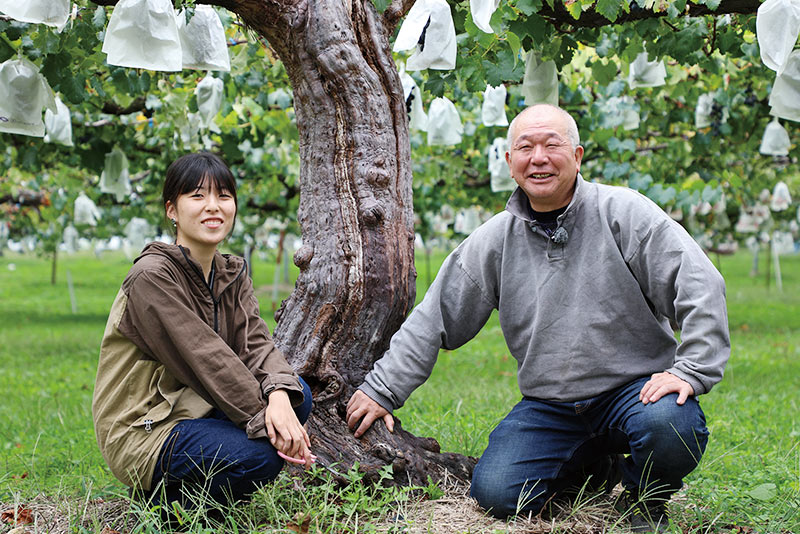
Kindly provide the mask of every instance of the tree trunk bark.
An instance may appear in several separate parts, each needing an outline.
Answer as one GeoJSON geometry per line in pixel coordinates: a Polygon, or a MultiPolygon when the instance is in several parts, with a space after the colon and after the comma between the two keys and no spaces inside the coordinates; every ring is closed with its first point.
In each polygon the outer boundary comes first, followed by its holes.
{"type": "Polygon", "coordinates": [[[277,312],[274,337],[295,368],[311,385],[316,403],[309,425],[313,449],[324,466],[338,461],[343,471],[357,461],[367,477],[377,479],[379,469],[391,464],[397,482],[419,484],[442,477],[445,471],[464,480],[469,478],[475,460],[454,454],[441,454],[434,438],[416,438],[397,425],[391,435],[380,421],[359,440],[345,426],[346,403],[414,305],[415,291],[413,205],[407,114],[401,85],[387,37],[401,14],[412,2],[401,0],[380,16],[370,0],[240,0],[232,7],[248,25],[266,37],[286,67],[294,92],[294,103],[300,139],[300,201],[298,217],[304,242],[293,258],[300,271],[294,291],[277,312]]]}

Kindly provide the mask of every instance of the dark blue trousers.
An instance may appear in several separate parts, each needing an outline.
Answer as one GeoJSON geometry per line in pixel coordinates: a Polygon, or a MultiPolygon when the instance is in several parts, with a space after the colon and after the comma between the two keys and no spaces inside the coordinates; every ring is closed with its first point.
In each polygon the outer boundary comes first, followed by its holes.
{"type": "Polygon", "coordinates": [[[637,397],[647,378],[643,378],[596,397],[576,402],[554,402],[524,397],[490,434],[488,446],[474,470],[471,493],[482,507],[498,518],[524,512],[537,513],[551,497],[563,488],[566,480],[574,481],[576,473],[586,472],[585,468],[612,454],[629,453],[622,466],[622,482],[626,489],[637,491],[644,496],[650,495],[665,499],[682,487],[682,479],[696,467],[706,447],[708,436],[704,415],[696,399],[692,396],[682,405],[676,404],[677,394],[666,395],[655,403],[643,404],[637,397]]]}
{"type": "MultiPolygon", "coordinates": [[[[284,460],[280,458],[268,438],[251,439],[219,410],[214,410],[208,417],[180,421],[171,432],[163,445],[153,475],[152,490],[144,492],[144,497],[162,505],[178,501],[187,509],[195,508],[205,499],[210,498],[218,502],[234,502],[247,496],[264,484],[274,479],[284,465],[284,460]]],[[[304,403],[294,409],[301,423],[305,423],[310,414],[312,405],[311,391],[306,382],[300,379],[304,395],[304,403]]]]}

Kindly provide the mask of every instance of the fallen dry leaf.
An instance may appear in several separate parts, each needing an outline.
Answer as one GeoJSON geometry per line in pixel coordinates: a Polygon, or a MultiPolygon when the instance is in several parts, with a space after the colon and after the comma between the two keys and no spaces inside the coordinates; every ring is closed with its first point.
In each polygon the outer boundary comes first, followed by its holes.
{"type": "Polygon", "coordinates": [[[286,525],[286,529],[299,534],[308,534],[311,517],[312,516],[300,513],[297,513],[294,518],[294,523],[291,522],[286,525]]]}
{"type": "Polygon", "coordinates": [[[107,526],[105,526],[101,532],[100,534],[121,534],[120,532],[111,528],[107,526]]]}
{"type": "Polygon", "coordinates": [[[33,512],[30,509],[20,506],[15,509],[8,509],[0,513],[0,522],[22,525],[30,524],[34,522],[33,512]]]}

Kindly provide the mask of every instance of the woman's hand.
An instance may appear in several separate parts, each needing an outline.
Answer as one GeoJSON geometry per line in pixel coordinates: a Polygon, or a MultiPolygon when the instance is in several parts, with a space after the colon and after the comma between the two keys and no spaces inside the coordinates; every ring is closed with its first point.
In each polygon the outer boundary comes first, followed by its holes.
{"type": "Polygon", "coordinates": [[[285,390],[278,389],[270,393],[268,397],[268,404],[265,410],[265,425],[270,442],[279,451],[288,456],[305,460],[305,465],[309,468],[313,460],[310,448],[310,440],[308,434],[298,420],[290,402],[288,394],[285,390]]]}

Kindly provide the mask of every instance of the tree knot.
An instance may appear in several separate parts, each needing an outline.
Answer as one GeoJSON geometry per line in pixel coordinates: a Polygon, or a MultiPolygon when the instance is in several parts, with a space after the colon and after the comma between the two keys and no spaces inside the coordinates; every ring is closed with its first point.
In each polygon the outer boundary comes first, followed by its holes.
{"type": "Polygon", "coordinates": [[[294,253],[293,260],[295,264],[299,269],[303,270],[308,267],[314,254],[314,249],[311,245],[304,244],[294,253]]]}

